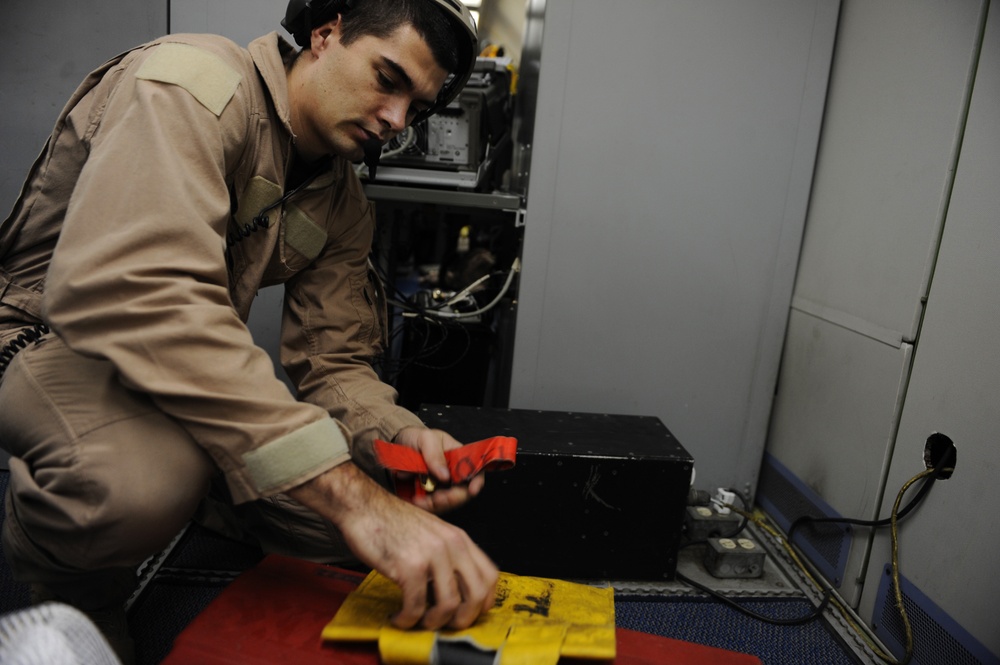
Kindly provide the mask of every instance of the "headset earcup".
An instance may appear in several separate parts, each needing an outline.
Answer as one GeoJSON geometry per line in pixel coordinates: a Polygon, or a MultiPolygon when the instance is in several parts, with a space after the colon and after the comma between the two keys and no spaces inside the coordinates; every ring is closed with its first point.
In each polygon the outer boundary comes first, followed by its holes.
{"type": "Polygon", "coordinates": [[[285,18],[280,22],[282,27],[292,35],[296,43],[301,47],[305,47],[308,43],[308,13],[310,2],[307,0],[290,0],[286,10],[285,18]]]}

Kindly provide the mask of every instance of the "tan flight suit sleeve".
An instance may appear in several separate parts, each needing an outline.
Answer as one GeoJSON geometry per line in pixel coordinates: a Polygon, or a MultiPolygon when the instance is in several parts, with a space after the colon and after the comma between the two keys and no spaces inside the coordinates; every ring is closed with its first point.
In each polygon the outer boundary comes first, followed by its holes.
{"type": "Polygon", "coordinates": [[[374,211],[363,195],[356,177],[346,172],[342,177],[348,202],[344,207],[361,214],[359,219],[334,224],[324,250],[309,267],[287,283],[282,334],[282,361],[289,376],[298,387],[300,399],[322,406],[352,432],[351,450],[353,460],[374,477],[382,478],[372,452],[372,442],[376,437],[392,441],[402,428],[423,425],[416,415],[395,404],[396,392],[378,379],[370,364],[375,355],[382,351],[385,333],[385,300],[374,275],[369,274],[368,259],[374,227],[374,211]]]}
{"type": "Polygon", "coordinates": [[[286,491],[349,459],[344,432],[323,408],[297,401],[276,377],[269,356],[255,344],[231,303],[223,245],[231,204],[226,182],[228,165],[237,163],[255,119],[247,114],[245,70],[216,54],[189,52],[188,72],[198,71],[201,77],[179,76],[179,83],[137,78],[154,47],[129,56],[93,90],[94,100],[68,116],[64,132],[72,132],[89,153],[71,198],[47,280],[44,305],[50,324],[74,351],[113,362],[126,386],[148,394],[157,406],[183,426],[224,471],[234,500],[241,502],[286,491]]]}

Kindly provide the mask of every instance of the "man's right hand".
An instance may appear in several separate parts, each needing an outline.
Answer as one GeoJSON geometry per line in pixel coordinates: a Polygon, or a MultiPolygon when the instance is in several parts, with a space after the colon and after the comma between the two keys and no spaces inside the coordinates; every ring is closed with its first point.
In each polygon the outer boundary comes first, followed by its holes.
{"type": "Polygon", "coordinates": [[[496,567],[462,530],[386,491],[351,462],[347,462],[289,491],[289,496],[337,525],[351,549],[363,563],[376,569],[401,587],[403,596],[403,608],[393,619],[394,626],[404,629],[420,624],[424,629],[436,630],[444,627],[465,629],[493,605],[498,572],[496,567]]]}

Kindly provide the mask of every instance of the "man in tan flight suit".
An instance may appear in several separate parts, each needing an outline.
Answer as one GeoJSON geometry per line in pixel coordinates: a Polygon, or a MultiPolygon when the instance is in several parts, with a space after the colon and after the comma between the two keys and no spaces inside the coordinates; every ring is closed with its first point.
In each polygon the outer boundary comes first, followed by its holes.
{"type": "Polygon", "coordinates": [[[335,562],[350,554],[399,583],[405,599],[396,626],[467,627],[492,604],[497,570],[466,534],[432,514],[463,503],[480,490],[482,479],[434,493],[420,506],[401,501],[378,482],[370,444],[377,437],[419,449],[438,480],[448,480],[443,452],[460,444],[394,404],[395,392],[377,379],[369,362],[383,347],[384,304],[367,265],[375,218],[351,164],[373,140],[381,144],[458,93],[444,84],[450,71],[463,83],[475,59],[475,28],[467,12],[448,0],[292,0],[285,24],[303,47],[299,52],[274,33],[243,47],[209,35],[172,35],[124,53],[91,74],[69,101],[0,233],[0,445],[12,455],[2,546],[17,579],[31,583],[36,598],[54,598],[77,606],[96,618],[124,660],[130,656],[120,608],[134,587],[135,566],[164,547],[207,501],[222,496],[265,550],[335,562]],[[253,297],[262,286],[285,284],[281,356],[299,394],[291,395],[245,326],[253,297]]]}

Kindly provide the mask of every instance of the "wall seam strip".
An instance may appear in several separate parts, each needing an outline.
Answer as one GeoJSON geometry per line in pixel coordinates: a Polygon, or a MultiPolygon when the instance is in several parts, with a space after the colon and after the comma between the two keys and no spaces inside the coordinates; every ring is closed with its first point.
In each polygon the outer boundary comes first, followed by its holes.
{"type": "Polygon", "coordinates": [[[801,312],[895,348],[901,348],[903,341],[902,333],[878,325],[864,319],[833,308],[818,304],[800,296],[794,296],[792,303],[792,309],[801,312]]]}

